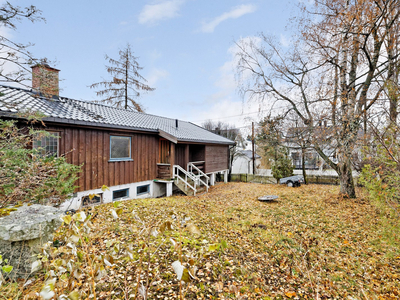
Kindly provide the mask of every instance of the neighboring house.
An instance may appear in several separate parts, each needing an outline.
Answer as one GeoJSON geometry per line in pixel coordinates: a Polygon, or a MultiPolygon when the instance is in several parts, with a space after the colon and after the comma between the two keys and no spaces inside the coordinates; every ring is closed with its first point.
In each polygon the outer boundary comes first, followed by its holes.
{"type": "Polygon", "coordinates": [[[324,161],[312,146],[312,140],[317,139],[322,150],[334,163],[337,163],[335,144],[330,141],[332,141],[331,136],[333,133],[333,128],[326,125],[325,121],[323,126],[321,122],[321,125],[315,129],[313,136],[309,133],[307,127],[293,127],[288,129],[285,139],[285,145],[288,149],[290,158],[291,156],[295,170],[301,170],[303,161],[304,160],[305,169],[310,170],[319,170],[330,169],[329,165],[324,161]]]}
{"type": "MultiPolygon", "coordinates": [[[[237,147],[233,157],[232,166],[232,174],[253,174],[253,158],[252,145],[251,141],[246,141],[248,140],[243,139],[241,135],[238,135],[236,142],[237,147]]],[[[254,174],[256,174],[261,165],[261,156],[255,153],[255,170],[254,174]]],[[[257,144],[255,150],[257,153],[257,144]]]]}
{"type": "Polygon", "coordinates": [[[52,74],[55,79],[46,85],[46,91],[54,91],[50,97],[43,96],[43,89],[37,81],[33,80],[33,90],[28,90],[0,85],[0,117],[4,119],[18,119],[20,125],[24,124],[17,113],[22,112],[38,112],[44,115],[45,130],[51,132],[60,138],[46,138],[33,144],[33,147],[44,146],[46,154],[65,155],[67,162],[77,165],[82,165],[82,171],[77,182],[78,188],[72,199],[63,204],[62,209],[76,209],[87,203],[89,194],[98,194],[97,202],[111,202],[119,199],[153,197],[172,194],[173,183],[177,184],[186,193],[196,194],[200,185],[210,186],[214,184],[216,174],[222,172],[226,175],[229,168],[229,148],[234,142],[210,132],[192,123],[143,113],[136,112],[58,96],[58,70],[42,65],[33,68],[33,73],[44,72],[52,74]],[[110,191],[103,191],[99,188],[104,185],[108,186],[110,191]]]}
{"type": "MultiPolygon", "coordinates": [[[[237,150],[237,152],[234,158],[232,168],[232,173],[235,174],[253,174],[253,159],[252,150],[237,150]]],[[[257,171],[261,164],[261,156],[256,153],[255,154],[255,173],[256,175],[257,171]]]]}

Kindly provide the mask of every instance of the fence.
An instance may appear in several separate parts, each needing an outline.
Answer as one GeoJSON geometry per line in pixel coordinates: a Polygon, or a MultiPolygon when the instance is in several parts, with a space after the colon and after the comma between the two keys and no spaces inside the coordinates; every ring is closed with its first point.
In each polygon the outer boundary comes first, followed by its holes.
{"type": "MultiPolygon", "coordinates": [[[[276,179],[270,176],[259,175],[245,174],[231,174],[231,182],[246,182],[257,183],[270,184],[274,184],[276,183],[276,179]]],[[[326,184],[337,185],[339,184],[339,180],[337,176],[325,175],[307,175],[307,177],[308,183],[313,184],[326,184]]]]}

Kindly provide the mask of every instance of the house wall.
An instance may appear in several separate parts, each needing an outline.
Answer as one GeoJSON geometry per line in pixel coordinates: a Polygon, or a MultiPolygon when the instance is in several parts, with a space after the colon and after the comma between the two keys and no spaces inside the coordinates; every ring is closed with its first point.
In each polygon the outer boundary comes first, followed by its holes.
{"type": "Polygon", "coordinates": [[[51,126],[47,126],[46,130],[60,132],[59,155],[65,154],[67,162],[77,165],[83,165],[80,177],[77,183],[79,187],[77,191],[84,191],[93,190],[99,188],[103,185],[112,186],[117,186],[137,182],[142,182],[147,180],[151,180],[157,177],[157,165],[159,144],[159,140],[158,136],[154,135],[106,130],[86,129],[71,127],[51,126]],[[109,161],[110,157],[110,135],[131,136],[131,153],[132,161],[109,161]]]}
{"type": "Polygon", "coordinates": [[[225,170],[229,169],[229,146],[225,145],[206,145],[205,150],[205,173],[217,172],[218,171],[225,170]]]}
{"type": "Polygon", "coordinates": [[[112,195],[114,191],[125,189],[129,189],[129,197],[124,198],[117,200],[120,201],[130,199],[134,199],[165,196],[166,192],[166,185],[161,183],[156,183],[153,180],[138,182],[128,184],[124,184],[110,187],[108,190],[103,191],[100,189],[94,189],[85,191],[77,192],[74,196],[63,203],[59,208],[66,211],[71,209],[78,210],[82,205],[82,198],[88,195],[92,194],[96,194],[101,195],[102,199],[101,203],[109,203],[113,201],[112,195]],[[149,193],[137,194],[137,187],[144,185],[149,185],[149,193]]]}
{"type": "Polygon", "coordinates": [[[200,145],[192,144],[193,145],[189,145],[189,158],[190,162],[205,161],[205,147],[204,145],[200,145]]]}
{"type": "Polygon", "coordinates": [[[187,145],[185,144],[177,144],[175,147],[175,165],[178,165],[185,169],[187,168],[188,158],[187,156],[186,158],[186,151],[187,145]]]}
{"type": "Polygon", "coordinates": [[[252,161],[246,156],[238,156],[233,160],[232,169],[232,173],[235,174],[252,174],[252,161]]]}
{"type": "MultiPolygon", "coordinates": [[[[235,158],[232,165],[232,174],[253,174],[253,166],[252,159],[248,158],[249,157],[242,155],[244,156],[239,156],[235,157],[235,158]]],[[[255,174],[259,174],[259,168],[261,164],[261,160],[260,158],[256,158],[255,163],[256,171],[255,169],[255,174]]]]}

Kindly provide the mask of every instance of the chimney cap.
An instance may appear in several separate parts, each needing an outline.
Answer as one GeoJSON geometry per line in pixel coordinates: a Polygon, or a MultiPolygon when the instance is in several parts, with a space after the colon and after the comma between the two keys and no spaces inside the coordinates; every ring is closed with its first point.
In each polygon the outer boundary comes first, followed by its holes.
{"type": "Polygon", "coordinates": [[[47,63],[38,63],[30,67],[33,68],[31,69],[38,67],[43,67],[52,71],[60,72],[60,70],[49,66],[47,63]]]}

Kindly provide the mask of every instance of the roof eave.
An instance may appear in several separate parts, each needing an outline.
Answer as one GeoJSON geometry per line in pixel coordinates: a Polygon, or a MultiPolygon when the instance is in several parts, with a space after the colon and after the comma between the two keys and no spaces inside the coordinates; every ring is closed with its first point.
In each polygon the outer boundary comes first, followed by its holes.
{"type": "Polygon", "coordinates": [[[236,143],[232,141],[219,141],[203,140],[185,139],[178,139],[178,143],[184,143],[182,142],[189,143],[193,143],[210,144],[218,144],[231,145],[235,145],[236,143]]]}
{"type": "MultiPolygon", "coordinates": [[[[156,133],[158,132],[158,130],[152,129],[148,129],[144,128],[127,126],[115,125],[104,123],[98,122],[94,122],[75,120],[53,117],[45,117],[42,119],[44,122],[59,123],[67,125],[86,126],[90,126],[102,128],[116,129],[120,129],[136,131],[156,133]]],[[[26,120],[26,118],[21,117],[16,113],[10,112],[0,111],[0,116],[4,116],[9,117],[15,119],[26,120]]]]}

